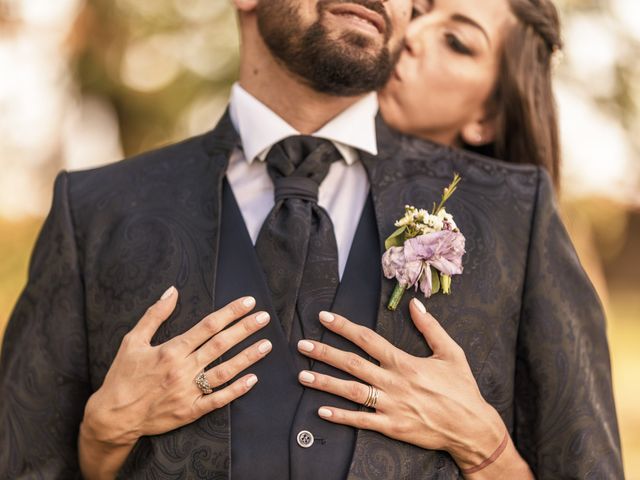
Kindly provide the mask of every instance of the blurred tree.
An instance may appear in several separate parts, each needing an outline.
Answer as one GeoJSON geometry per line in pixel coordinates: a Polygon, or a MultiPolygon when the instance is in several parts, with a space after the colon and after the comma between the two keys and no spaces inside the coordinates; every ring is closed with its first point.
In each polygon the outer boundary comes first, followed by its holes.
{"type": "Polygon", "coordinates": [[[235,14],[229,2],[201,0],[89,0],[84,18],[86,35],[86,47],[76,62],[77,77],[84,92],[108,98],[116,108],[125,155],[130,155],[210,129],[215,123],[225,104],[229,87],[235,78],[238,65],[238,42],[235,24],[235,14]]]}
{"type": "Polygon", "coordinates": [[[565,99],[567,123],[562,124],[567,156],[566,183],[580,183],[579,170],[591,170],[591,180],[584,182],[582,188],[589,194],[597,193],[640,207],[640,171],[638,159],[640,155],[640,66],[636,60],[640,49],[640,3],[636,0],[557,0],[562,11],[565,42],[565,52],[557,73],[561,111],[565,99]],[[585,148],[574,148],[570,143],[584,143],[585,148]],[[581,106],[576,106],[576,99],[587,102],[581,106]],[[614,185],[604,183],[615,179],[614,185]],[[571,158],[572,153],[579,158],[571,158]]]}

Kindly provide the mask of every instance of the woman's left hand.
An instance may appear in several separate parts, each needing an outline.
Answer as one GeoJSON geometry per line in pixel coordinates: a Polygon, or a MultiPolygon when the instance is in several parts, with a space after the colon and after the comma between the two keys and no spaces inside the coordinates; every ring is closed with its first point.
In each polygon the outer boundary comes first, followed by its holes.
{"type": "Polygon", "coordinates": [[[334,394],[364,405],[369,394],[369,384],[380,390],[375,412],[353,411],[324,406],[319,409],[319,415],[329,421],[362,429],[374,430],[392,438],[427,449],[448,451],[461,469],[479,465],[493,453],[504,438],[506,428],[499,414],[483,398],[461,347],[450,337],[433,316],[427,313],[423,304],[414,298],[410,306],[411,318],[433,352],[432,356],[426,358],[413,356],[397,348],[375,332],[337,315],[324,312],[320,313],[320,319],[325,327],[351,341],[379,362],[379,366],[353,353],[348,353],[319,342],[301,340],[297,346],[302,354],[331,365],[350,374],[364,382],[342,380],[315,372],[306,371],[300,372],[299,379],[303,385],[334,394]]]}

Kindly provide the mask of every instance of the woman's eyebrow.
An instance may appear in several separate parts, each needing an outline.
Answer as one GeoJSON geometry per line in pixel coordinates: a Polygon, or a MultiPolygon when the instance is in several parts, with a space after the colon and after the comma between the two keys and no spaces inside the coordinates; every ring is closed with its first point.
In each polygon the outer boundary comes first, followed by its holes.
{"type": "Polygon", "coordinates": [[[451,16],[451,20],[457,22],[466,24],[471,26],[479,30],[483,34],[486,39],[490,47],[491,43],[489,36],[486,31],[482,26],[472,19],[464,15],[460,14],[454,14],[451,16]]]}

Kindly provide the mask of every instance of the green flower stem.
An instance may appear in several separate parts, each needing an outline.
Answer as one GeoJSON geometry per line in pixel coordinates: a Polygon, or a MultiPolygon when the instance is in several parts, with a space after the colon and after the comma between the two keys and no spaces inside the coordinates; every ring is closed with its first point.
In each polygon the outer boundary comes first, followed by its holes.
{"type": "Polygon", "coordinates": [[[436,215],[444,206],[445,204],[455,191],[462,178],[459,174],[455,173],[453,180],[449,186],[445,188],[440,204],[436,207],[434,201],[434,206],[432,214],[436,215]]]}
{"type": "Polygon", "coordinates": [[[391,297],[387,309],[394,312],[397,308],[402,298],[406,288],[397,283],[391,297]]]}

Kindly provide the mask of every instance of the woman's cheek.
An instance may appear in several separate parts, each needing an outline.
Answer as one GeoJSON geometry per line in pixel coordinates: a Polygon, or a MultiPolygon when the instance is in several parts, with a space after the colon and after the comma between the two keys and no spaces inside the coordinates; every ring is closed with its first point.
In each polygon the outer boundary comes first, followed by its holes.
{"type": "Polygon", "coordinates": [[[455,115],[461,97],[466,97],[465,93],[457,78],[451,74],[451,66],[437,58],[433,58],[429,61],[424,63],[419,75],[422,80],[420,88],[416,88],[415,94],[408,102],[431,122],[438,119],[438,123],[448,124],[455,115]]]}
{"type": "Polygon", "coordinates": [[[447,117],[458,120],[463,123],[467,121],[469,115],[484,105],[492,89],[493,81],[491,73],[487,70],[483,64],[473,61],[469,58],[449,51],[448,54],[439,56],[440,60],[437,65],[430,64],[429,71],[423,74],[429,78],[430,87],[433,92],[437,92],[435,99],[439,105],[433,107],[447,112],[447,117]]]}
{"type": "Polygon", "coordinates": [[[420,57],[408,57],[401,60],[400,70],[403,81],[392,78],[380,96],[380,104],[383,116],[392,127],[405,132],[424,136],[425,132],[445,132],[446,137],[456,137],[461,127],[469,120],[469,116],[483,101],[485,87],[480,67],[467,58],[450,51],[445,45],[439,44],[436,38],[431,38],[431,48],[425,48],[420,57]]]}

